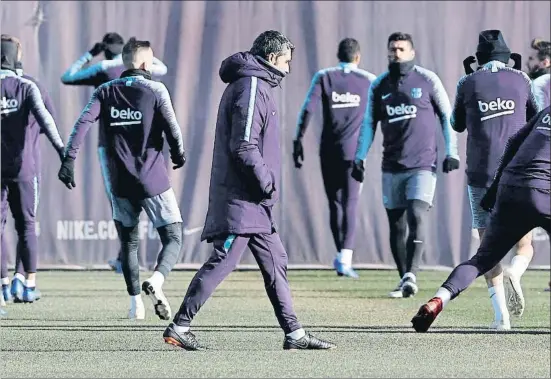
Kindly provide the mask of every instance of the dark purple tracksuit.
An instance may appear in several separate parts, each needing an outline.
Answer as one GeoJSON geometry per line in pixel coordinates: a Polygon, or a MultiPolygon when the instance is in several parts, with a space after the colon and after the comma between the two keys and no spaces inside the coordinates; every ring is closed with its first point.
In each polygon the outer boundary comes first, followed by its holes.
{"type": "Polygon", "coordinates": [[[511,68],[500,62],[493,61],[486,64],[483,68],[461,78],[458,83],[455,103],[451,119],[452,128],[459,133],[468,130],[466,170],[468,185],[481,188],[486,188],[490,186],[507,142],[510,137],[526,124],[539,110],[532,92],[529,78],[525,73],[511,68]]]}
{"type": "Polygon", "coordinates": [[[19,240],[18,248],[25,272],[30,273],[36,272],[37,266],[37,242],[35,222],[36,208],[38,201],[38,167],[36,162],[38,145],[38,135],[43,131],[60,155],[63,150],[63,143],[52,116],[45,107],[39,88],[33,81],[17,75],[14,71],[1,69],[1,76],[1,111],[2,121],[1,202],[1,217],[2,235],[9,207],[14,218],[19,240]],[[31,114],[38,122],[29,122],[31,114]]]}
{"type": "Polygon", "coordinates": [[[499,187],[496,204],[490,218],[490,222],[475,256],[456,267],[442,286],[450,291],[453,298],[457,296],[464,290],[478,277],[486,273],[502,260],[508,252],[523,236],[536,227],[543,227],[549,235],[551,227],[551,126],[550,107],[547,107],[509,139],[497,171],[495,180],[499,183],[499,187]]]}
{"type": "Polygon", "coordinates": [[[192,280],[180,309],[174,318],[175,324],[188,327],[194,317],[216,288],[235,268],[248,245],[262,272],[266,290],[281,327],[286,334],[301,328],[294,311],[286,273],[288,257],[277,232],[271,209],[277,200],[280,171],[280,136],[279,114],[274,98],[274,87],[278,86],[284,75],[266,62],[246,52],[235,54],[223,61],[219,73],[223,82],[228,84],[220,103],[216,128],[209,195],[209,206],[201,239],[213,243],[213,253],[192,280]]]}
{"type": "MultiPolygon", "coordinates": [[[[33,130],[37,128],[41,131],[36,136],[34,143],[35,148],[33,149],[34,155],[35,153],[34,160],[36,166],[37,180],[37,191],[38,191],[36,200],[38,205],[40,194],[41,160],[39,141],[39,134],[43,133],[38,124],[34,116],[30,113],[29,120],[29,128],[33,130]]],[[[48,93],[42,85],[37,80],[30,76],[25,74],[19,74],[24,78],[34,82],[40,90],[45,107],[55,120],[55,114],[52,101],[48,93]]],[[[16,256],[15,273],[25,274],[21,258],[20,250],[22,246],[19,242],[16,249],[17,253],[16,256]]],[[[1,273],[0,277],[4,278],[8,276],[7,261],[7,253],[2,253],[1,273]]],[[[4,239],[2,239],[2,244],[1,248],[3,252],[7,252],[4,239]]]]}
{"type": "Polygon", "coordinates": [[[320,148],[321,167],[325,190],[328,199],[330,211],[330,224],[337,251],[344,249],[354,249],[356,217],[356,210],[361,188],[360,183],[352,178],[351,173],[359,133],[366,107],[368,89],[377,76],[366,71],[357,68],[356,64],[340,62],[339,66],[320,70],[315,74],[299,115],[295,139],[302,139],[312,115],[321,101],[323,112],[323,125],[320,148]]]}

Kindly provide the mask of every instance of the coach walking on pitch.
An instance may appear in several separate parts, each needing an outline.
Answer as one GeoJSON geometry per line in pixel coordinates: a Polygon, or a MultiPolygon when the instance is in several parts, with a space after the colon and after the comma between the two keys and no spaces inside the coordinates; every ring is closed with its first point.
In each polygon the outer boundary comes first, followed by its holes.
{"type": "Polygon", "coordinates": [[[223,82],[228,84],[221,99],[216,127],[207,216],[201,239],[213,243],[213,253],[192,280],[179,311],[163,334],[165,342],[189,350],[202,349],[189,329],[193,318],[223,280],[236,268],[247,246],[252,252],[263,275],[266,291],[274,309],[278,321],[285,334],[283,349],[328,349],[336,346],[305,333],[297,319],[294,309],[286,271],[288,259],[272,216],[272,209],[277,200],[280,169],[279,115],[275,104],[273,90],[289,72],[294,46],[287,37],[276,31],[266,31],[257,37],[250,51],[237,53],[223,61],[219,73],[223,82]]]}

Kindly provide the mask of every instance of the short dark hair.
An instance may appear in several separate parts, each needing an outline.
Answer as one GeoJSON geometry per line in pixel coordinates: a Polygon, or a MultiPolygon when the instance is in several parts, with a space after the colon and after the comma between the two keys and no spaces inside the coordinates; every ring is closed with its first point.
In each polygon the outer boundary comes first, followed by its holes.
{"type": "Polygon", "coordinates": [[[266,60],[270,54],[276,54],[276,56],[282,56],[288,49],[292,52],[295,48],[294,44],[284,35],[278,31],[270,30],[262,33],[255,39],[249,53],[258,56],[266,60]]]}
{"type": "Polygon", "coordinates": [[[542,60],[547,59],[545,58],[551,59],[551,42],[536,38],[532,40],[531,44],[531,48],[537,51],[537,55],[538,59],[542,60]]]}
{"type": "Polygon", "coordinates": [[[105,34],[102,41],[103,43],[108,45],[113,44],[118,44],[122,45],[125,43],[123,37],[119,34],[115,32],[112,32],[105,34]]]}
{"type": "Polygon", "coordinates": [[[389,46],[391,42],[398,41],[408,41],[411,45],[412,48],[414,48],[414,45],[412,37],[410,34],[401,32],[395,32],[390,35],[387,42],[387,46],[389,46]]]}
{"type": "Polygon", "coordinates": [[[137,40],[134,36],[128,40],[128,41],[124,46],[122,50],[122,57],[124,62],[129,62],[133,61],[135,55],[139,49],[144,48],[151,48],[150,42],[145,40],[137,40]]]}
{"type": "Polygon", "coordinates": [[[347,63],[351,63],[360,52],[360,46],[357,40],[353,38],[345,38],[339,43],[338,48],[337,56],[339,61],[347,63]]]}

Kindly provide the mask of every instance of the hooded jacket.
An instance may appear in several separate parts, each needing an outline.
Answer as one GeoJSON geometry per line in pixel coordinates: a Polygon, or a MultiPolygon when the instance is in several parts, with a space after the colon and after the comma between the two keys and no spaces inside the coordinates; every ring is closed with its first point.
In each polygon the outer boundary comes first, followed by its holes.
{"type": "Polygon", "coordinates": [[[232,234],[248,234],[271,233],[276,229],[272,216],[272,208],[277,199],[280,165],[279,116],[275,105],[273,89],[280,84],[285,74],[267,62],[247,52],[234,54],[223,61],[219,71],[220,77],[224,83],[228,83],[219,105],[215,135],[209,194],[209,204],[204,228],[201,238],[210,242],[214,237],[232,234]]]}

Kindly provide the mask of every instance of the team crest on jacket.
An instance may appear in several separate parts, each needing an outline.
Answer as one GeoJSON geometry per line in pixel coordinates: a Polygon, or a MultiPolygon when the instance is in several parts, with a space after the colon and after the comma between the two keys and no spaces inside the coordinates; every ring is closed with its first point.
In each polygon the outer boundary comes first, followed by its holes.
{"type": "Polygon", "coordinates": [[[418,99],[422,97],[422,89],[420,88],[412,88],[411,92],[411,96],[416,99],[418,99]]]}

